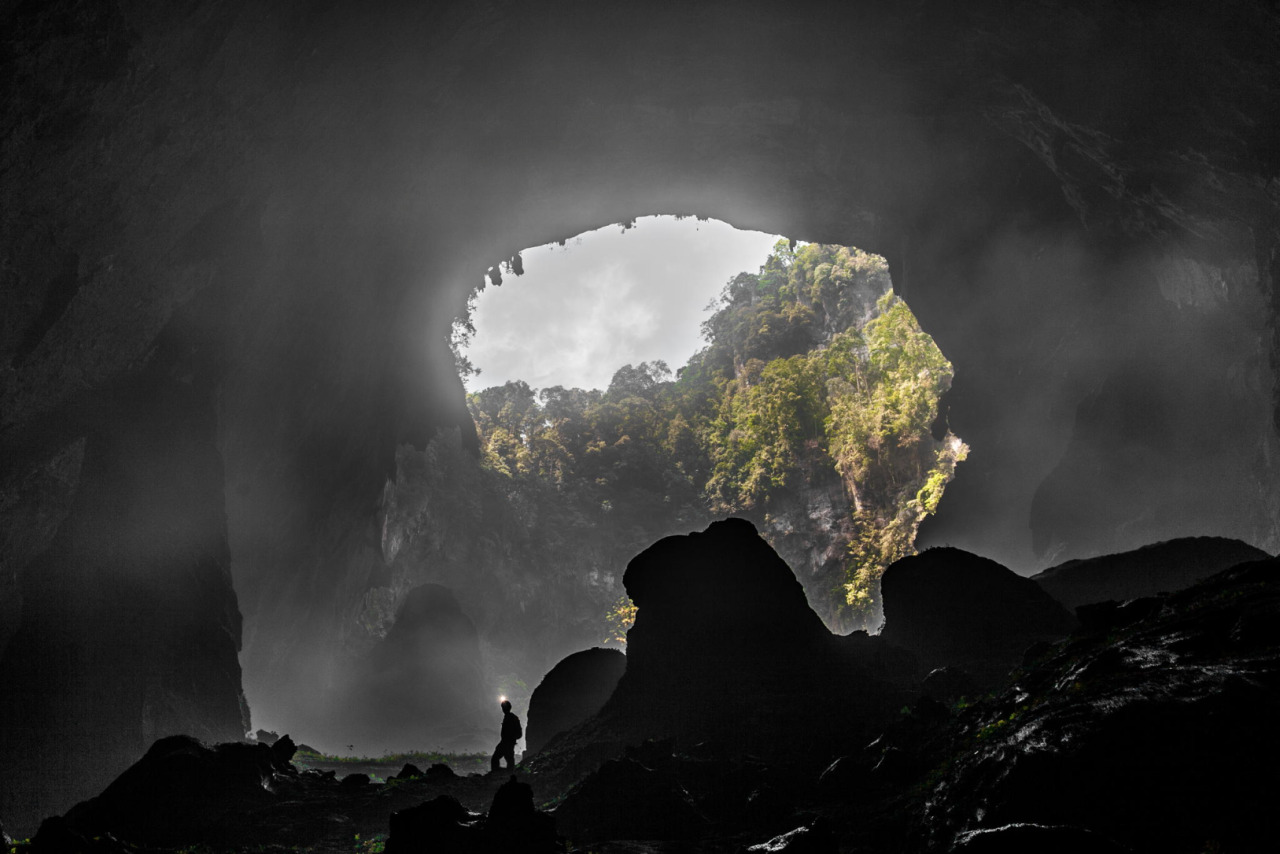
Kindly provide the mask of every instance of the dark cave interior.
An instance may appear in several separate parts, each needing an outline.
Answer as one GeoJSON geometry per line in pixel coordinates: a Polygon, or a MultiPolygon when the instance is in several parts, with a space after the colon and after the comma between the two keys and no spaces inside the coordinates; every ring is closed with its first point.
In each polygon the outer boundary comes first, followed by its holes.
{"type": "MultiPolygon", "coordinates": [[[[0,381],[0,753],[6,764],[0,819],[27,837],[40,821],[99,793],[162,736],[238,742],[259,714],[302,737],[323,711],[340,664],[370,652],[369,602],[394,614],[409,592],[389,586],[385,494],[404,461],[445,472],[440,436],[473,453],[476,438],[447,344],[475,275],[529,247],[653,213],[711,216],[739,227],[864,248],[888,258],[894,288],[956,367],[945,416],[972,454],[917,542],[974,552],[1026,576],[1049,565],[1186,537],[1229,537],[1273,555],[1280,549],[1280,121],[1280,16],[1265,2],[1118,4],[1091,2],[716,3],[663,7],[572,2],[255,4],[244,0],[193,0],[178,4],[25,0],[0,4],[3,153],[3,370],[0,381]]],[[[492,608],[474,613],[466,592],[456,601],[482,634],[545,594],[547,581],[519,571],[519,520],[482,548],[441,560],[437,581],[471,577],[492,608]]],[[[848,674],[887,704],[903,697],[890,651],[812,634],[786,648],[848,674]]],[[[1268,675],[1214,689],[1227,715],[1248,707],[1241,730],[1277,703],[1275,615],[1258,604],[1229,635],[1270,650],[1268,675]]],[[[621,746],[638,724],[612,704],[542,771],[546,781],[581,777],[605,759],[586,742],[621,746]]],[[[984,825],[944,798],[925,831],[865,850],[977,850],[984,825]]],[[[1179,619],[1215,625],[1192,599],[1173,599],[1161,615],[1106,611],[1080,623],[1150,639],[1179,619]]],[[[954,766],[955,785],[996,786],[981,744],[954,766]]],[[[634,699],[678,691],[649,672],[618,683],[634,699]]],[[[1242,603],[1271,602],[1276,582],[1237,572],[1242,603]]],[[[586,796],[563,820],[600,840],[586,796]]],[[[902,720],[884,743],[937,744],[902,720]]],[[[864,722],[882,722],[881,701],[856,700],[864,722]]],[[[1117,821],[1082,827],[1136,844],[1117,821]]],[[[198,746],[168,744],[194,762],[215,763],[198,746]]],[[[1038,820],[1009,799],[1001,821],[1038,820]]],[[[830,782],[843,800],[856,800],[859,783],[830,782]]],[[[542,649],[544,671],[573,649],[542,649]]],[[[1076,666],[1043,650],[1036,667],[1076,666]]],[[[654,660],[674,653],[658,627],[654,660]]],[[[782,583],[761,569],[761,596],[782,583]]],[[[443,522],[438,553],[457,543],[443,522]]],[[[471,809],[495,795],[476,788],[471,809]]]]}

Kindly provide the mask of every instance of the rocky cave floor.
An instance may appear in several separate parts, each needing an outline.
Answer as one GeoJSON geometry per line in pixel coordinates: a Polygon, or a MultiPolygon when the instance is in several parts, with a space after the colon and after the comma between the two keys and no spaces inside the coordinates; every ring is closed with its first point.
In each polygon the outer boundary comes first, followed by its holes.
{"type": "MultiPolygon", "coordinates": [[[[590,722],[555,739],[514,773],[456,775],[445,765],[407,769],[383,783],[293,765],[293,740],[206,746],[182,735],[164,739],[98,796],[43,824],[31,840],[12,844],[11,852],[304,852],[517,851],[675,852],[1150,851],[1224,852],[1270,850],[1280,826],[1276,763],[1280,749],[1280,558],[1228,569],[1178,593],[1082,607],[1071,634],[1027,648],[1020,663],[987,690],[954,666],[934,670],[925,678],[876,683],[891,694],[905,686],[902,704],[863,727],[847,737],[827,727],[810,698],[789,704],[774,717],[742,708],[770,697],[748,684],[719,716],[731,720],[789,721],[790,732],[765,732],[748,747],[679,733],[668,739],[640,739],[618,751],[589,745],[603,725],[590,722]],[[795,744],[797,733],[810,751],[770,751],[762,743],[795,744]]],[[[814,698],[831,689],[814,685],[814,698]]]]}

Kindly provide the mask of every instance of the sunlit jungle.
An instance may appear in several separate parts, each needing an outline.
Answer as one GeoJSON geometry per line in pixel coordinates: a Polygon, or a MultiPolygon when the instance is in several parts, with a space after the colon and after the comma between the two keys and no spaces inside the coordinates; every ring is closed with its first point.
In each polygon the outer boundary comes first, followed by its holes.
{"type": "Polygon", "coordinates": [[[656,854],[876,854],[1277,851],[1280,832],[1280,8],[1267,0],[755,2],[80,0],[0,0],[0,838],[5,854],[415,854],[421,852],[656,854]],[[651,241],[678,226],[720,264],[715,275],[651,241]],[[612,256],[612,271],[536,285],[555,261],[612,256]],[[662,276],[623,282],[623,249],[582,249],[606,232],[662,276]],[[712,235],[753,235],[754,254],[730,257],[712,235]],[[687,343],[660,353],[631,346],[636,332],[687,343]],[[529,297],[500,330],[488,306],[529,297]],[[501,370],[479,354],[499,336],[507,350],[501,370]],[[550,373],[553,357],[583,372],[550,373]]]}

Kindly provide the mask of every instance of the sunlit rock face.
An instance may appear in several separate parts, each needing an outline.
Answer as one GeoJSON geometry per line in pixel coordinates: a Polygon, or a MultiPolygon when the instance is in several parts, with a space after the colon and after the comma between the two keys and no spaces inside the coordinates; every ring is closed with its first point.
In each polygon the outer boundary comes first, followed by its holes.
{"type": "Polygon", "coordinates": [[[536,3],[330,4],[319,10],[212,1],[158,6],[56,0],[7,6],[0,78],[12,82],[0,113],[4,313],[0,333],[0,511],[30,534],[6,539],[0,597],[6,698],[0,732],[44,734],[50,778],[73,778],[72,730],[104,748],[94,761],[121,771],[144,744],[123,733],[241,727],[234,659],[239,632],[226,557],[244,618],[243,679],[258,724],[277,729],[333,691],[339,671],[377,639],[355,630],[366,601],[388,583],[378,513],[399,445],[423,449],[440,427],[471,433],[447,343],[448,326],[480,271],[520,250],[643,214],[691,212],[798,238],[857,245],[889,258],[896,288],[957,370],[947,419],[973,450],[923,538],[990,555],[1019,570],[1186,533],[1233,536],[1273,552],[1280,546],[1276,424],[1278,139],[1276,12],[1259,3],[1115,8],[1070,3],[817,5],[730,4],[669,9],[536,3]],[[96,644],[90,669],[42,667],[118,623],[130,641],[96,644]],[[172,717],[146,711],[149,674],[172,672],[173,710],[172,717]]]}

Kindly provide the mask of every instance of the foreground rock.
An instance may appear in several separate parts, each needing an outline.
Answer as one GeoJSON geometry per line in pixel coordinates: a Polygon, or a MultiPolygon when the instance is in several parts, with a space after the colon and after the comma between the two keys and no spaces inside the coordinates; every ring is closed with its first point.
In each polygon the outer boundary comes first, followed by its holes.
{"type": "Polygon", "coordinates": [[[1082,605],[1112,600],[1120,601],[1178,591],[1219,572],[1246,562],[1268,559],[1270,555],[1239,540],[1217,537],[1188,537],[1152,544],[1135,550],[1087,559],[1067,561],[1031,577],[1043,589],[1070,610],[1082,605]]]}
{"type": "Polygon", "coordinates": [[[570,761],[569,774],[576,780],[610,757],[649,738],[674,738],[678,749],[699,745],[731,755],[755,755],[784,765],[825,764],[841,744],[863,742],[899,700],[876,663],[879,640],[861,635],[861,643],[832,635],[808,605],[802,589],[789,568],[746,520],[732,519],[714,523],[703,532],[665,538],[631,560],[623,580],[639,613],[628,634],[627,668],[611,698],[595,718],[565,736],[555,762],[570,761]]]}
{"type": "Polygon", "coordinates": [[[1178,594],[1153,601],[1150,607],[1111,610],[1111,622],[1058,645],[1017,677],[1016,683],[963,719],[944,774],[929,795],[922,825],[937,847],[969,851],[1014,849],[987,847],[987,836],[963,833],[1023,824],[1080,828],[1139,852],[1268,851],[1280,836],[1280,781],[1273,768],[1280,746],[1280,560],[1272,559],[1232,568],[1178,594]]]}
{"type": "Polygon", "coordinates": [[[530,698],[525,738],[527,756],[537,753],[554,736],[579,724],[597,712],[609,698],[626,668],[626,655],[617,649],[594,648],[572,654],[561,661],[545,676],[530,698]]]}
{"type": "Polygon", "coordinates": [[[960,666],[984,684],[996,684],[1012,666],[1020,662],[1027,647],[1037,642],[1062,638],[1076,625],[1071,615],[1033,582],[988,559],[955,548],[935,548],[897,561],[885,571],[881,586],[886,620],[880,636],[883,641],[909,649],[918,656],[922,674],[943,666],[960,666]]]}
{"type": "Polygon", "coordinates": [[[387,854],[410,854],[421,851],[539,854],[559,850],[555,819],[534,807],[532,789],[512,776],[495,794],[486,817],[471,812],[451,796],[441,795],[430,801],[392,814],[386,848],[387,854]]]}
{"type": "Polygon", "coordinates": [[[89,837],[106,833],[137,843],[168,848],[207,840],[243,813],[269,804],[273,799],[269,790],[273,776],[296,772],[290,765],[278,763],[278,754],[265,744],[227,743],[211,748],[188,736],[174,736],[157,741],[142,758],[110,784],[100,795],[71,809],[66,816],[66,826],[89,837]]]}

